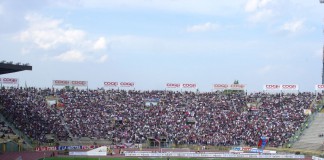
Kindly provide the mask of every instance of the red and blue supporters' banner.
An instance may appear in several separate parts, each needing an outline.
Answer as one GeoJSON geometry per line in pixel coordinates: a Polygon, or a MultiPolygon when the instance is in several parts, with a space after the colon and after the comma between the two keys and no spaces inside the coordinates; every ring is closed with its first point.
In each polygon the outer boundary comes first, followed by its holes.
{"type": "Polygon", "coordinates": [[[36,146],[35,151],[60,151],[68,149],[69,150],[85,150],[94,149],[100,146],[91,145],[89,146],[56,146],[48,147],[50,146],[37,147],[36,146]]]}
{"type": "Polygon", "coordinates": [[[258,148],[264,149],[267,143],[268,143],[268,139],[270,138],[263,136],[261,136],[259,141],[258,144],[258,148]]]}

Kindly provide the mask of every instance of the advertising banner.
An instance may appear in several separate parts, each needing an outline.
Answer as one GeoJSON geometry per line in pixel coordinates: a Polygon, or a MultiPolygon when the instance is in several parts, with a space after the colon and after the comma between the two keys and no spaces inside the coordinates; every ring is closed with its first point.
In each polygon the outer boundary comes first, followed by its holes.
{"type": "Polygon", "coordinates": [[[229,85],[227,84],[214,84],[213,87],[215,90],[225,90],[229,88],[229,85]]]}
{"type": "Polygon", "coordinates": [[[91,145],[89,146],[53,146],[49,147],[49,146],[36,147],[35,150],[36,151],[58,151],[62,150],[61,151],[66,149],[71,150],[85,150],[94,149],[98,147],[99,146],[91,145]]]}
{"type": "Polygon", "coordinates": [[[234,90],[245,90],[245,85],[243,84],[231,84],[229,88],[229,89],[234,90]]]}
{"type": "Polygon", "coordinates": [[[121,82],[119,83],[120,87],[134,87],[134,84],[136,83],[132,82],[121,82]]]}
{"type": "Polygon", "coordinates": [[[3,84],[18,84],[19,82],[20,81],[16,78],[1,78],[1,81],[0,82],[3,84]]]}
{"type": "Polygon", "coordinates": [[[88,86],[88,81],[71,81],[71,86],[84,86],[84,87],[88,86]]]}
{"type": "Polygon", "coordinates": [[[284,91],[289,91],[289,90],[291,91],[295,90],[293,91],[298,91],[299,90],[299,86],[295,84],[284,84],[286,85],[281,85],[281,90],[284,91]]]}
{"type": "Polygon", "coordinates": [[[53,80],[53,86],[84,86],[84,87],[88,86],[88,81],[77,81],[61,80],[53,80]]]}
{"type": "Polygon", "coordinates": [[[263,90],[271,91],[272,90],[281,90],[281,86],[276,84],[267,84],[263,86],[263,90]]]}
{"type": "Polygon", "coordinates": [[[315,90],[324,90],[324,84],[317,84],[319,85],[315,85],[315,90]]]}
{"type": "Polygon", "coordinates": [[[118,87],[118,82],[104,82],[104,87],[118,87]]]}
{"type": "Polygon", "coordinates": [[[189,83],[185,83],[187,84],[182,84],[182,88],[196,88],[197,85],[193,83],[191,84],[189,83]]]}
{"type": "Polygon", "coordinates": [[[53,86],[69,86],[70,85],[70,81],[66,80],[53,80],[53,86]]]}
{"type": "Polygon", "coordinates": [[[166,86],[166,88],[180,88],[181,84],[179,83],[167,83],[166,86]]]}

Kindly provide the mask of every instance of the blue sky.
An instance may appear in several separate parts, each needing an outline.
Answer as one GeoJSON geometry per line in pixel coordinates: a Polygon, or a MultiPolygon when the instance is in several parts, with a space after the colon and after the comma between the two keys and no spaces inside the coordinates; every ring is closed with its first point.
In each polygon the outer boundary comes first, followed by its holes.
{"type": "Polygon", "coordinates": [[[247,85],[247,91],[261,91],[264,84],[299,84],[301,91],[313,91],[315,84],[321,83],[323,35],[324,4],[320,4],[318,0],[243,0],[227,1],[205,0],[79,0],[31,0],[27,1],[9,0],[0,0],[0,58],[9,61],[29,63],[33,66],[33,71],[27,71],[9,74],[1,77],[19,78],[21,83],[26,82],[29,86],[48,87],[52,85],[52,80],[88,80],[90,88],[102,87],[104,81],[135,82],[136,89],[147,90],[164,89],[167,83],[196,83],[200,91],[211,91],[213,83],[231,83],[235,80],[247,85]]]}

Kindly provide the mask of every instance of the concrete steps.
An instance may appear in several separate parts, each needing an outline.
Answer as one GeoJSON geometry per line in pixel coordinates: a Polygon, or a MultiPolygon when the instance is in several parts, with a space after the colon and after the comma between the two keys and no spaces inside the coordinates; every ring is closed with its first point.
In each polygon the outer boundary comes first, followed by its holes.
{"type": "Polygon", "coordinates": [[[306,129],[302,135],[300,137],[299,141],[295,142],[292,147],[295,148],[299,149],[316,150],[322,150],[323,148],[324,136],[322,137],[318,136],[321,134],[324,134],[324,113],[318,113],[315,118],[313,122],[311,124],[308,129],[306,129]]]}

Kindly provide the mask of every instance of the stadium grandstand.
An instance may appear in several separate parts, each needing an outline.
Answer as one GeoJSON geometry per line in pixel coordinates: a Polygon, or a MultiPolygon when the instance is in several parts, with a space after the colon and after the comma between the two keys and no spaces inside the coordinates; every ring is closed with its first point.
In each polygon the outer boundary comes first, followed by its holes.
{"type": "MultiPolygon", "coordinates": [[[[249,94],[243,91],[228,91],[203,92],[155,90],[150,91],[109,89],[80,89],[67,86],[60,88],[47,87],[47,88],[2,86],[0,90],[0,139],[1,159],[34,159],[52,156],[64,156],[64,154],[79,154],[71,151],[90,150],[106,145],[105,154],[117,156],[130,156],[144,152],[151,154],[155,152],[164,153],[178,152],[180,153],[207,152],[212,156],[218,155],[217,151],[230,150],[236,152],[272,153],[276,151],[263,150],[266,148],[285,149],[293,148],[295,144],[304,145],[301,140],[307,131],[311,130],[312,122],[316,122],[316,116],[321,114],[323,103],[323,97],[322,93],[301,92],[293,93],[282,92],[276,93],[258,92],[249,94]]],[[[17,64],[2,62],[0,70],[3,74],[33,69],[29,64],[17,64]]],[[[321,151],[323,144],[313,146],[313,151],[321,151]]],[[[321,138],[324,132],[316,130],[316,137],[321,138]]],[[[79,152],[85,154],[89,153],[79,152]]]]}
{"type": "MultiPolygon", "coordinates": [[[[304,92],[290,93],[281,92],[277,93],[260,92],[247,94],[243,91],[218,91],[205,93],[184,91],[185,92],[163,90],[143,91],[138,90],[90,89],[84,90],[68,86],[61,88],[48,87],[48,88],[2,86],[0,90],[0,145],[2,159],[7,159],[6,155],[28,159],[36,159],[45,156],[52,156],[67,150],[84,150],[94,149],[100,146],[109,146],[107,153],[117,153],[121,155],[134,154],[134,150],[158,151],[162,153],[176,152],[189,153],[193,150],[197,151],[228,150],[234,147],[235,153],[238,148],[255,152],[263,151],[264,147],[283,148],[291,148],[295,146],[311,147],[300,142],[302,135],[312,129],[307,129],[321,110],[323,105],[323,95],[319,93],[304,92]]],[[[1,74],[5,74],[33,69],[30,65],[3,61],[0,65],[1,74]]],[[[321,150],[324,145],[312,145],[314,150],[321,150]]],[[[324,132],[317,130],[316,135],[319,139],[324,132]]],[[[1,83],[6,82],[3,77],[1,83]]],[[[8,79],[9,82],[17,81],[8,79]]]]}
{"type": "MultiPolygon", "coordinates": [[[[267,147],[288,148],[294,143],[312,120],[311,117],[321,110],[323,95],[319,93],[304,92],[300,93],[255,93],[247,94],[243,92],[214,92],[202,93],[194,92],[119,90],[82,90],[66,87],[60,89],[50,88],[41,89],[32,87],[24,88],[8,88],[2,87],[0,93],[1,117],[20,133],[19,137],[26,137],[24,143],[29,143],[34,150],[56,150],[91,148],[95,146],[109,146],[113,148],[152,148],[190,148],[195,147],[201,149],[211,148],[216,149],[238,146],[260,147],[258,143],[261,136],[268,137],[267,147]],[[154,99],[156,103],[147,104],[149,99],[154,99]]],[[[6,132],[3,137],[8,137],[6,132]]],[[[8,128],[9,132],[14,129],[8,128]]]]}

